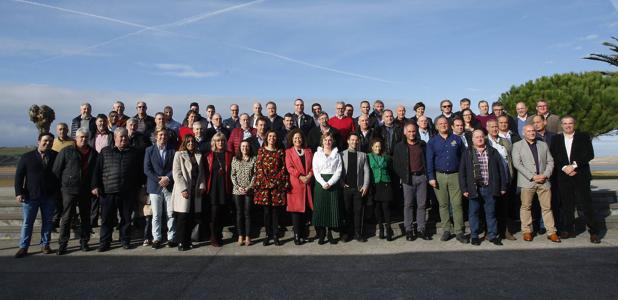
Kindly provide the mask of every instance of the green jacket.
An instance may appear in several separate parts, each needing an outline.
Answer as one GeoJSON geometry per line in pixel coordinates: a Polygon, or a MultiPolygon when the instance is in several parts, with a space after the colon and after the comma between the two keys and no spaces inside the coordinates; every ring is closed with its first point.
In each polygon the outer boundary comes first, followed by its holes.
{"type": "Polygon", "coordinates": [[[370,153],[367,155],[372,175],[373,183],[379,183],[383,182],[390,183],[391,179],[390,173],[392,168],[392,159],[388,156],[384,155],[380,156],[370,153]]]}

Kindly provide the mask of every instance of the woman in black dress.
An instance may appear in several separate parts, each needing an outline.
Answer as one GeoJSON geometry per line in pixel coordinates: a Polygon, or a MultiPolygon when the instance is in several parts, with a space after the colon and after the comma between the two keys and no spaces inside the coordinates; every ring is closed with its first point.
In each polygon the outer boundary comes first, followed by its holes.
{"type": "Polygon", "coordinates": [[[231,163],[233,154],[225,150],[226,140],[224,133],[217,133],[212,137],[211,144],[211,150],[206,157],[206,189],[210,203],[211,210],[210,235],[210,244],[215,247],[220,247],[222,244],[222,224],[221,220],[222,208],[226,206],[230,201],[232,194],[232,186],[230,174],[231,172],[231,163]]]}

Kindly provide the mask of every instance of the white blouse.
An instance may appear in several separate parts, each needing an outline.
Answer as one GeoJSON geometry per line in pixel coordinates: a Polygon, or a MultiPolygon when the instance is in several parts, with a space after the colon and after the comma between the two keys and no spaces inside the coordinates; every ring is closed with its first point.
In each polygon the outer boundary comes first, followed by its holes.
{"type": "Polygon", "coordinates": [[[325,154],[322,147],[318,147],[316,152],[313,157],[312,166],[313,171],[316,181],[324,187],[328,183],[331,187],[338,181],[341,175],[342,169],[342,163],[340,155],[338,153],[338,149],[335,147],[328,156],[325,154]],[[322,178],[321,174],[332,174],[332,176],[327,182],[322,178]]]}

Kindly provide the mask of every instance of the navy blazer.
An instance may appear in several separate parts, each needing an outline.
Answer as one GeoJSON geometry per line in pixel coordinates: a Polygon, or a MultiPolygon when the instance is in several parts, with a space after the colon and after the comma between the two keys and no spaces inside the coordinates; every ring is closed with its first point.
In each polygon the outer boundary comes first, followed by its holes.
{"type": "Polygon", "coordinates": [[[50,150],[47,152],[48,158],[48,162],[46,166],[43,165],[43,161],[37,149],[22,155],[18,163],[16,170],[14,187],[16,196],[21,195],[26,199],[49,198],[54,198],[58,195],[59,187],[57,177],[52,171],[57,152],[50,150]]]}
{"type": "Polygon", "coordinates": [[[147,178],[147,184],[146,189],[148,194],[156,194],[160,193],[162,189],[159,184],[159,176],[167,176],[171,183],[165,188],[171,192],[173,187],[173,179],[172,170],[173,160],[175,153],[175,149],[168,146],[165,150],[165,160],[163,160],[156,144],[151,146],[146,149],[144,159],[144,173],[147,178]]]}

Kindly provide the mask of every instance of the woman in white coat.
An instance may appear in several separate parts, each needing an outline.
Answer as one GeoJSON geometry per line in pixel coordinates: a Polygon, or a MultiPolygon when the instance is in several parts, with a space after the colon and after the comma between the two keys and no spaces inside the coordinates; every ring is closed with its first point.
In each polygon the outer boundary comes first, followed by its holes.
{"type": "Polygon", "coordinates": [[[175,153],[173,164],[173,173],[174,185],[172,195],[173,210],[176,217],[177,236],[179,244],[177,250],[182,251],[188,250],[192,247],[191,242],[191,233],[194,226],[194,222],[199,220],[199,215],[201,212],[201,200],[202,194],[205,188],[204,177],[204,170],[202,162],[202,155],[197,149],[197,142],[194,136],[189,134],[184,136],[183,140],[178,152],[175,153]]]}

